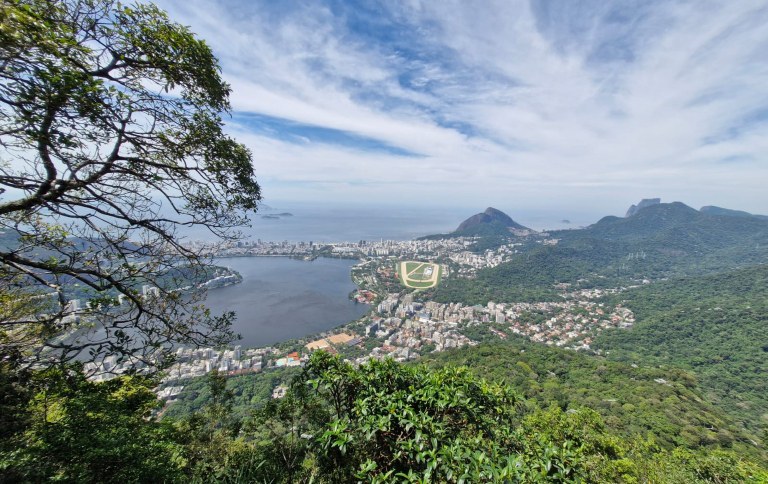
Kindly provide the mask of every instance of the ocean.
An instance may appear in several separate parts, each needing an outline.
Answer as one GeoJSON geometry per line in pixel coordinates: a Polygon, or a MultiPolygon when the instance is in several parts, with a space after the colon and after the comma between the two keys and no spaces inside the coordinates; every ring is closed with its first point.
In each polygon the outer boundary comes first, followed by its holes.
{"type": "MultiPolygon", "coordinates": [[[[362,240],[408,240],[427,235],[452,232],[462,221],[476,213],[483,211],[486,207],[471,208],[441,207],[371,206],[352,204],[338,205],[285,202],[270,204],[251,217],[251,226],[240,229],[247,238],[254,240],[300,242],[354,242],[362,240]],[[282,213],[290,213],[290,216],[281,216],[282,213]]],[[[545,211],[528,211],[517,213],[500,208],[521,224],[537,230],[574,228],[596,222],[586,216],[578,214],[564,214],[545,211]]],[[[198,230],[182,234],[189,239],[205,240],[211,237],[209,232],[198,230]]]]}

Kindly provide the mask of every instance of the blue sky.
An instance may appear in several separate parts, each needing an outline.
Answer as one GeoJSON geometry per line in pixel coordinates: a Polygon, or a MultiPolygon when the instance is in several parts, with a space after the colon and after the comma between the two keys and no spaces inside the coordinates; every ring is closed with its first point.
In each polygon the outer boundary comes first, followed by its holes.
{"type": "Polygon", "coordinates": [[[768,2],[751,0],[707,1],[521,1],[417,0],[389,2],[344,1],[159,0],[159,5],[213,46],[232,89],[233,116],[227,120],[228,130],[253,150],[254,164],[268,202],[274,200],[425,204],[484,208],[491,205],[513,212],[532,208],[575,209],[595,214],[620,213],[644,196],[683,201],[697,208],[707,203],[768,214],[768,13],[768,2]]]}

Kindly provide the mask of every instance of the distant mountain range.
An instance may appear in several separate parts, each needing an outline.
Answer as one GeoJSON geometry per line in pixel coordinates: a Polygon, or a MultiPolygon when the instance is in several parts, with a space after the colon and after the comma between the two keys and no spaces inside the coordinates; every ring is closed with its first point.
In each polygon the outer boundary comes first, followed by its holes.
{"type": "MultiPolygon", "coordinates": [[[[688,257],[698,261],[697,265],[709,259],[717,259],[735,264],[746,262],[737,255],[758,254],[765,255],[765,246],[768,242],[768,217],[740,211],[708,206],[698,210],[680,202],[646,204],[643,208],[641,203],[631,216],[623,218],[608,216],[582,230],[553,233],[566,240],[591,238],[607,242],[619,242],[640,248],[651,249],[667,255],[674,255],[673,262],[681,262],[688,257]],[[720,251],[726,252],[715,257],[715,253],[720,251]]],[[[749,262],[768,262],[749,258],[749,262]]]]}
{"type": "Polygon", "coordinates": [[[707,272],[758,263],[768,262],[768,218],[739,211],[713,207],[697,210],[681,202],[645,204],[628,217],[622,218],[609,216],[582,230],[552,232],[552,236],[561,239],[560,246],[586,246],[591,239],[593,246],[604,245],[605,252],[614,253],[607,267],[620,267],[622,273],[660,277],[662,274],[707,272]],[[638,261],[634,255],[641,250],[645,257],[638,261]],[[618,256],[623,253],[623,262],[618,256]]]}
{"type": "Polygon", "coordinates": [[[513,219],[507,218],[474,216],[466,221],[454,233],[431,237],[440,238],[468,235],[480,237],[470,249],[480,254],[513,241],[523,245],[524,257],[518,257],[493,268],[480,271],[473,281],[450,280],[438,288],[436,297],[443,302],[463,301],[483,304],[489,300],[512,300],[535,299],[547,292],[553,292],[553,284],[568,283],[584,287],[615,287],[643,280],[657,280],[662,278],[711,273],[768,263],[768,218],[739,211],[719,208],[695,209],[681,202],[663,203],[649,202],[637,204],[628,217],[607,216],[586,228],[550,231],[545,234],[534,232],[523,233],[506,226],[513,219]]]}
{"type": "MultiPolygon", "coordinates": [[[[669,238],[661,233],[665,230],[671,230],[675,227],[681,231],[691,230],[691,236],[709,231],[706,225],[711,224],[713,231],[722,235],[723,231],[731,233],[749,232],[750,223],[757,221],[768,222],[768,216],[751,214],[745,211],[735,210],[712,206],[704,206],[699,211],[680,202],[662,203],[660,198],[648,198],[630,206],[624,217],[608,216],[602,218],[596,223],[581,229],[569,230],[565,238],[593,238],[609,240],[626,240],[647,237],[669,238]],[[746,221],[747,226],[738,221],[746,221]]],[[[456,237],[479,237],[484,240],[476,245],[480,249],[486,249],[510,236],[525,236],[535,233],[535,231],[515,221],[508,214],[489,206],[485,211],[475,214],[461,222],[454,232],[426,236],[419,239],[440,239],[456,237]]],[[[762,225],[754,228],[760,233],[762,225]]],[[[561,235],[559,231],[553,231],[561,235]]]]}
{"type": "Polygon", "coordinates": [[[715,206],[703,206],[699,211],[706,214],[711,215],[717,215],[737,217],[744,217],[748,218],[751,217],[758,218],[764,220],[768,220],[768,216],[764,215],[758,215],[749,213],[745,211],[735,210],[723,208],[715,206]]]}
{"type": "MultiPolygon", "coordinates": [[[[752,214],[745,211],[728,209],[715,206],[702,206],[699,212],[709,215],[729,216],[747,218],[753,217],[768,220],[768,216],[752,214]]],[[[643,199],[636,205],[631,205],[627,211],[625,217],[626,218],[633,216],[643,209],[652,206],[661,204],[661,198],[652,198],[650,199],[643,199]]]]}

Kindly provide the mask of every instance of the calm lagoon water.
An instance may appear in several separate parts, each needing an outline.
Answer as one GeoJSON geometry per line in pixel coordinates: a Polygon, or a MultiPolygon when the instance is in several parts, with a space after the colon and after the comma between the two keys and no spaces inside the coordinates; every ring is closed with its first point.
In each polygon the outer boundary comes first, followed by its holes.
{"type": "Polygon", "coordinates": [[[206,304],[216,313],[232,310],[238,315],[233,329],[244,338],[236,343],[248,347],[265,346],[289,339],[302,337],[330,329],[358,318],[368,312],[369,306],[356,303],[348,298],[349,293],[356,288],[350,277],[350,269],[355,261],[323,258],[310,262],[282,257],[237,257],[217,259],[215,264],[232,268],[241,273],[244,279],[242,283],[209,291],[206,304]]]}

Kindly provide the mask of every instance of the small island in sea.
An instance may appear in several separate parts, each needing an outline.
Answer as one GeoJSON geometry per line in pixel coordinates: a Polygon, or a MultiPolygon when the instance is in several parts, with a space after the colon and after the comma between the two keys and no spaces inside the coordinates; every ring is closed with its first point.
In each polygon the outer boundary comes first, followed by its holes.
{"type": "Polygon", "coordinates": [[[292,213],[286,212],[282,212],[284,213],[274,214],[266,214],[261,216],[262,219],[278,220],[283,217],[292,217],[293,215],[292,213]]]}

